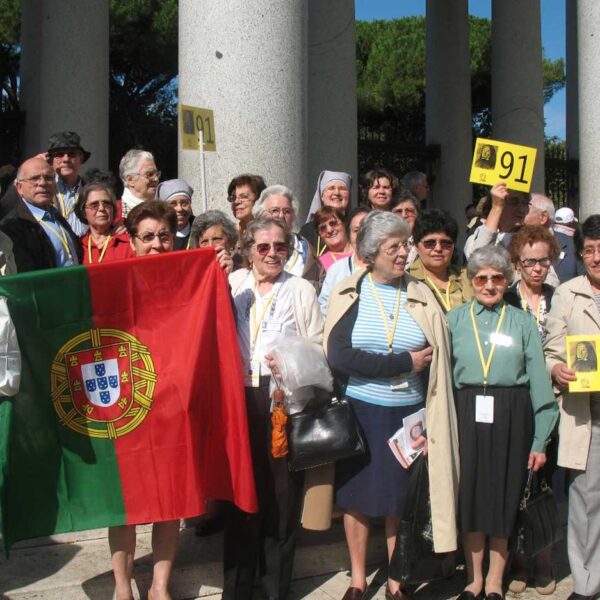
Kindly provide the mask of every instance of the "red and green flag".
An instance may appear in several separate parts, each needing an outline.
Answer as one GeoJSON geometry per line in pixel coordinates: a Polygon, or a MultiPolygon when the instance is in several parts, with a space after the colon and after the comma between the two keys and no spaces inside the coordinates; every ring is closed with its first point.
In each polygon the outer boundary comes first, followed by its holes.
{"type": "Polygon", "coordinates": [[[212,250],[200,249],[93,265],[49,270],[0,278],[0,296],[6,296],[10,315],[16,329],[22,359],[21,386],[16,396],[0,399],[0,481],[2,533],[7,550],[14,541],[68,531],[178,519],[203,514],[207,499],[229,499],[248,513],[257,510],[249,445],[241,365],[228,285],[212,250]]]}

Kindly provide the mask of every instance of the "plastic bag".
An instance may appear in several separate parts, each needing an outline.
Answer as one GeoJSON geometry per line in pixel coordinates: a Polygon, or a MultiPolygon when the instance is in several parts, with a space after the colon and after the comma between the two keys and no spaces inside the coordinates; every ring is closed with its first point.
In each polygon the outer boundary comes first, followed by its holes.
{"type": "Polygon", "coordinates": [[[306,338],[298,336],[286,336],[271,347],[266,349],[267,353],[271,354],[276,361],[282,377],[282,384],[287,392],[293,392],[308,386],[315,386],[331,392],[333,388],[333,378],[322,349],[306,338]]]}
{"type": "Polygon", "coordinates": [[[0,297],[0,396],[13,396],[19,391],[21,370],[21,355],[18,343],[16,331],[9,312],[7,302],[5,297],[0,297]]]}

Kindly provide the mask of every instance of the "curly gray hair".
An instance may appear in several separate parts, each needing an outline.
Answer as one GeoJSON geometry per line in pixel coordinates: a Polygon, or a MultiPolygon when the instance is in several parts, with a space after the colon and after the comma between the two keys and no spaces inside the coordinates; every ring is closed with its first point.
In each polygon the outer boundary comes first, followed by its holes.
{"type": "Polygon", "coordinates": [[[393,213],[387,211],[373,210],[366,216],[361,225],[357,235],[356,250],[358,255],[368,264],[372,264],[379,251],[382,244],[391,236],[397,236],[406,241],[410,235],[408,227],[404,219],[393,213]]]}
{"type": "Polygon", "coordinates": [[[239,237],[237,229],[234,223],[220,210],[209,210],[197,216],[192,223],[190,235],[190,247],[195,248],[199,247],[199,241],[203,233],[211,227],[218,225],[222,227],[226,240],[226,248],[230,250],[234,249],[239,237]]]}
{"type": "Polygon", "coordinates": [[[293,234],[281,219],[269,217],[260,217],[251,221],[248,225],[242,236],[242,251],[245,257],[249,256],[251,248],[255,241],[255,235],[260,231],[274,227],[274,226],[280,228],[284,234],[284,240],[288,248],[287,258],[292,254],[294,239],[293,234]]]}

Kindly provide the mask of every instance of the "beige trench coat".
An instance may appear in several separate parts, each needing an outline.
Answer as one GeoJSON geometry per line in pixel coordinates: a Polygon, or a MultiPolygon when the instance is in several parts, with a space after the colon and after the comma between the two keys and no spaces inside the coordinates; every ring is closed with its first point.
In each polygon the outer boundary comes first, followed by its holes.
{"type": "MultiPolygon", "coordinates": [[[[431,290],[411,276],[406,275],[407,289],[406,309],[420,326],[433,351],[426,401],[429,456],[429,471],[434,547],[436,552],[447,552],[457,550],[457,529],[456,520],[459,473],[459,458],[457,421],[454,404],[451,371],[449,334],[444,315],[431,290]]],[[[333,494],[333,468],[329,466],[307,472],[306,494],[303,515],[303,525],[308,528],[323,528],[330,518],[333,494]]],[[[334,326],[358,299],[357,285],[366,272],[361,270],[343,281],[335,288],[330,298],[324,334],[324,347],[327,352],[328,337],[334,326]]]]}
{"type": "MultiPolygon", "coordinates": [[[[553,296],[551,308],[546,323],[547,335],[543,345],[548,373],[551,374],[552,368],[559,363],[566,363],[566,335],[600,335],[600,318],[591,286],[586,276],[579,276],[559,286],[553,296]]],[[[565,393],[559,399],[560,411],[558,464],[564,467],[581,470],[586,469],[591,437],[590,393],[565,393]]]]}

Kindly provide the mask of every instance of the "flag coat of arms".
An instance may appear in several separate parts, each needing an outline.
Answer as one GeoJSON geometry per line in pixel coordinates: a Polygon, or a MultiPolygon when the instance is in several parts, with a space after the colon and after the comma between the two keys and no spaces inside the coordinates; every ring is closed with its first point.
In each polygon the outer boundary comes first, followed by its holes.
{"type": "Polygon", "coordinates": [[[0,278],[0,296],[5,299],[21,353],[21,381],[18,394],[0,398],[0,481],[2,533],[6,549],[15,541],[55,533],[126,524],[137,524],[202,515],[207,499],[228,499],[249,513],[257,509],[248,436],[241,364],[228,284],[210,248],[91,265],[41,271],[0,278]]]}

